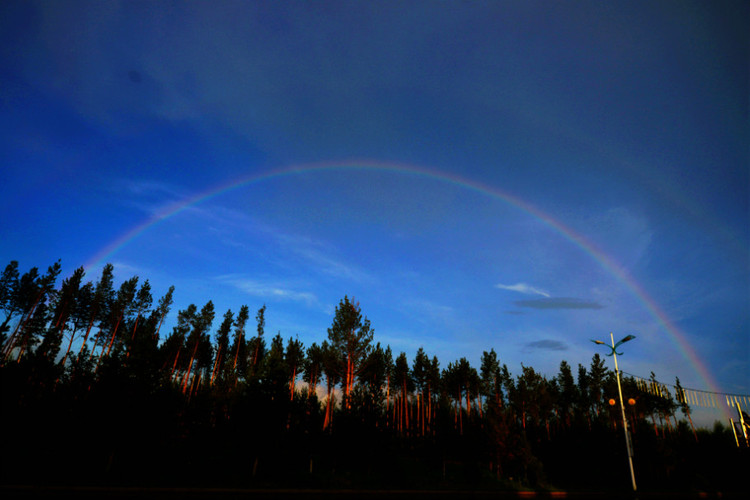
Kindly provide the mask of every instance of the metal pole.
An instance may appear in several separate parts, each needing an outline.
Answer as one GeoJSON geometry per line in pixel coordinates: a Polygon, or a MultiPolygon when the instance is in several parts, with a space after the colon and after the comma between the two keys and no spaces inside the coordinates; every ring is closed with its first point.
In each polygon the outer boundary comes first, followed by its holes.
{"type": "Polygon", "coordinates": [[[734,435],[737,447],[739,448],[740,447],[736,429],[734,420],[731,418],[730,417],[730,422],[734,435]]]}
{"type": "Polygon", "coordinates": [[[746,424],[738,397],[736,395],[735,398],[736,404],[739,416],[739,420],[741,428],[741,430],[747,446],[750,446],[750,440],[747,433],[746,424]]]}
{"type": "Polygon", "coordinates": [[[611,338],[617,381],[621,410],[627,450],[629,464],[631,477],[633,492],[637,491],[636,482],[634,473],[632,444],[630,438],[626,417],[621,387],[618,364],[617,363],[617,356],[615,350],[615,345],[613,335],[611,332],[611,338]]]}

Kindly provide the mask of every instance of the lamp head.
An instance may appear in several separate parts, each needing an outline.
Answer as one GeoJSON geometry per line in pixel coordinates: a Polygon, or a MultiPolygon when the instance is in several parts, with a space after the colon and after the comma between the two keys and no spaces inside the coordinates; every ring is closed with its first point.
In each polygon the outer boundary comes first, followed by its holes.
{"type": "MultiPolygon", "coordinates": [[[[615,348],[628,341],[635,339],[635,336],[633,335],[628,335],[615,344],[615,348]]],[[[622,353],[618,353],[616,354],[620,354],[622,353]]]]}

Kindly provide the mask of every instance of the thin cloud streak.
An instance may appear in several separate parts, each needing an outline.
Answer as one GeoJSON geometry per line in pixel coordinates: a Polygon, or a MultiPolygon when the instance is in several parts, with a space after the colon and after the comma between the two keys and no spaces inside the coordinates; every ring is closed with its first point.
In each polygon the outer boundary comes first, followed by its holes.
{"type": "MultiPolygon", "coordinates": [[[[325,241],[286,232],[258,218],[217,203],[199,206],[188,205],[181,208],[180,212],[189,211],[210,221],[210,226],[225,234],[223,241],[240,248],[243,244],[234,239],[237,234],[252,234],[259,238],[263,237],[272,242],[289,256],[294,256],[291,260],[317,272],[334,278],[350,280],[360,283],[374,283],[375,277],[359,267],[340,258],[336,247],[325,241]]],[[[130,206],[147,213],[152,217],[160,216],[181,203],[188,198],[181,188],[166,183],[146,180],[124,182],[124,187],[134,195],[128,202],[130,206]],[[164,202],[165,196],[173,201],[164,202]]]]}
{"type": "Polygon", "coordinates": [[[299,257],[307,262],[320,272],[332,277],[350,280],[357,282],[372,282],[374,278],[366,272],[354,265],[345,262],[331,255],[335,253],[335,250],[322,243],[311,241],[310,239],[284,234],[277,234],[277,238],[282,244],[286,244],[286,248],[299,257]]]}
{"type": "Polygon", "coordinates": [[[514,285],[510,285],[498,284],[494,286],[500,289],[514,291],[519,292],[525,294],[534,294],[549,298],[551,295],[546,291],[532,286],[525,283],[518,283],[514,285]]]}
{"type": "Polygon", "coordinates": [[[288,285],[274,282],[266,283],[236,275],[224,275],[214,278],[223,283],[233,286],[239,290],[252,296],[268,299],[302,302],[309,306],[313,306],[319,303],[317,296],[310,292],[294,290],[288,285]]]}
{"type": "Polygon", "coordinates": [[[373,282],[374,278],[367,272],[356,266],[345,261],[337,256],[338,252],[337,248],[325,241],[287,232],[260,219],[230,208],[217,205],[211,207],[211,217],[217,225],[231,225],[236,228],[240,228],[246,232],[249,226],[255,234],[260,235],[272,242],[289,257],[295,256],[289,260],[306,266],[320,273],[334,278],[351,280],[362,283],[367,282],[373,282]]]}

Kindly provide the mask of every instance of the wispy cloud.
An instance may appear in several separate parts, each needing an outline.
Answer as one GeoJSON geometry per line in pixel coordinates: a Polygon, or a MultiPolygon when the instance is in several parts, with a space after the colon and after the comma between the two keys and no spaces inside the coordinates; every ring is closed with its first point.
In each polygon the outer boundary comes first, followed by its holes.
{"type": "Polygon", "coordinates": [[[276,282],[264,282],[248,278],[238,275],[223,275],[215,278],[220,282],[228,284],[247,294],[257,297],[268,299],[302,302],[310,306],[318,305],[318,298],[313,292],[301,291],[294,289],[292,285],[276,282]]]}
{"type": "Polygon", "coordinates": [[[536,287],[529,285],[525,283],[518,283],[514,285],[497,284],[495,287],[500,289],[514,291],[526,294],[539,295],[549,298],[550,294],[546,291],[536,287]]]}
{"type": "Polygon", "coordinates": [[[117,281],[128,279],[133,276],[149,276],[150,274],[148,270],[140,266],[135,265],[122,261],[116,260],[112,262],[114,269],[114,274],[117,281]]]}
{"type": "Polygon", "coordinates": [[[297,256],[323,274],[336,278],[349,279],[358,282],[373,282],[373,277],[357,266],[346,262],[337,255],[337,250],[328,244],[305,237],[277,232],[276,237],[283,247],[297,256]]]}
{"type": "MultiPolygon", "coordinates": [[[[119,178],[113,180],[112,191],[125,204],[147,214],[151,217],[162,216],[176,209],[184,204],[191,193],[181,186],[165,182],[146,179],[119,178]],[[122,196],[123,192],[126,196],[122,196]]],[[[183,209],[202,214],[202,210],[194,206],[188,206],[183,209]]]]}
{"type": "MultiPolygon", "coordinates": [[[[214,204],[203,208],[217,227],[224,227],[231,226],[234,230],[225,232],[223,237],[229,241],[236,236],[238,228],[241,234],[251,233],[272,243],[279,251],[279,255],[283,255],[283,259],[276,262],[280,265],[288,267],[296,265],[300,265],[331,277],[352,280],[358,282],[371,282],[374,278],[363,269],[347,261],[340,253],[338,248],[324,240],[317,239],[294,233],[290,233],[257,217],[252,217],[242,212],[214,204]]],[[[239,242],[233,241],[234,246],[239,246],[239,242]]]]}
{"type": "Polygon", "coordinates": [[[242,238],[251,237],[255,240],[262,240],[270,245],[274,245],[277,251],[264,257],[269,260],[274,259],[274,255],[284,257],[275,262],[285,267],[303,266],[307,269],[333,278],[350,280],[361,283],[374,281],[375,277],[357,265],[347,261],[336,246],[324,240],[312,238],[308,236],[288,232],[259,218],[238,210],[216,203],[182,206],[189,199],[190,193],[178,186],[146,179],[120,181],[118,185],[132,196],[127,202],[132,206],[154,217],[180,206],[183,211],[187,210],[202,217],[202,227],[210,228],[223,244],[235,247],[256,250],[256,245],[248,245],[242,238]]]}
{"type": "Polygon", "coordinates": [[[517,306],[538,309],[600,309],[605,306],[593,301],[569,297],[551,297],[549,298],[522,300],[514,302],[517,306]]]}

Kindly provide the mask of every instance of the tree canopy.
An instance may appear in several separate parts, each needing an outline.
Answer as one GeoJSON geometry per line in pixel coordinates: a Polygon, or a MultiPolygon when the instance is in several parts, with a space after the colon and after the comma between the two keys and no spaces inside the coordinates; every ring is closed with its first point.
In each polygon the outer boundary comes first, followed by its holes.
{"type": "MultiPolygon", "coordinates": [[[[162,326],[173,305],[173,286],[154,304],[150,282],[135,276],[115,285],[112,264],[105,265],[97,281],[87,281],[82,267],[56,285],[61,269],[59,261],[42,273],[35,267],[22,274],[16,261],[10,262],[0,277],[0,337],[2,348],[3,425],[14,460],[3,468],[3,481],[39,482],[43,476],[63,483],[247,485],[426,487],[432,485],[513,489],[522,487],[615,488],[628,483],[627,476],[603,479],[611,474],[611,464],[601,456],[623,459],[622,419],[608,402],[617,396],[615,375],[595,353],[588,367],[579,364],[576,378],[568,361],[561,360],[558,374],[548,376],[525,364],[515,376],[501,360],[502,345],[483,352],[477,369],[465,356],[443,363],[420,346],[413,358],[375,340],[374,330],[357,302],[345,295],[336,308],[325,338],[306,346],[297,336],[277,334],[265,345],[265,304],[256,311],[256,334],[248,338],[249,305],[226,311],[217,323],[213,301],[179,307],[172,331],[162,333],[162,326]]],[[[698,488],[739,484],[738,467],[747,466],[747,454],[735,446],[731,431],[719,426],[711,432],[693,427],[689,403],[678,378],[673,393],[665,387],[657,396],[625,377],[622,391],[636,403],[628,408],[640,485],[698,488]]]]}

